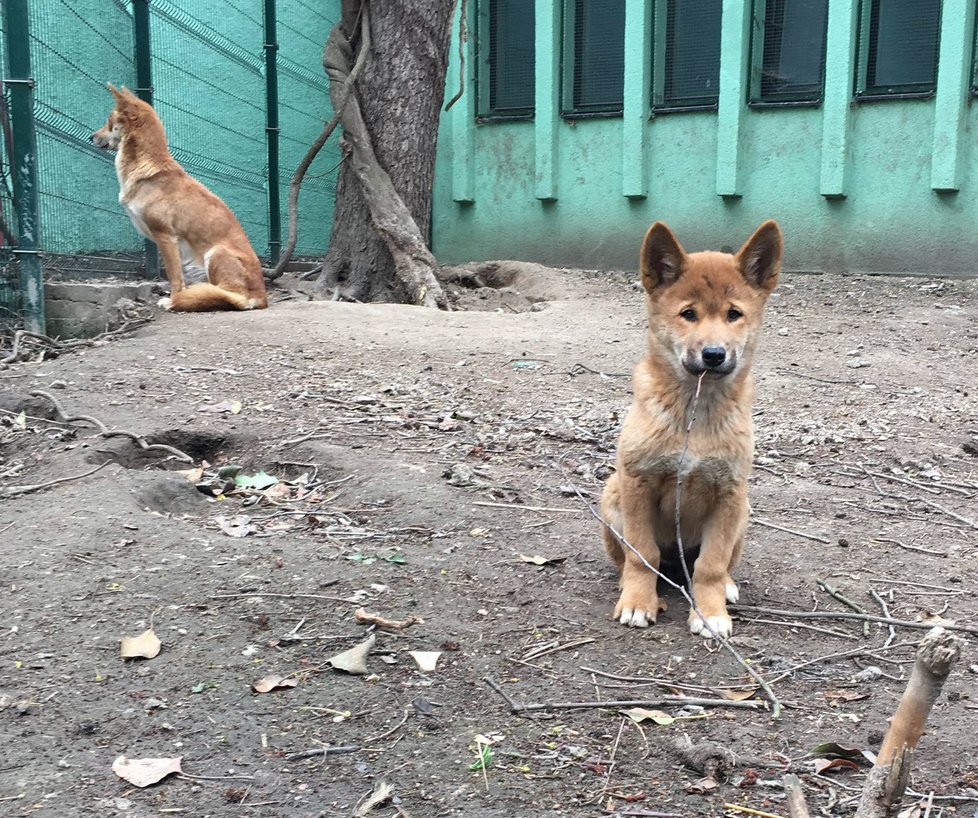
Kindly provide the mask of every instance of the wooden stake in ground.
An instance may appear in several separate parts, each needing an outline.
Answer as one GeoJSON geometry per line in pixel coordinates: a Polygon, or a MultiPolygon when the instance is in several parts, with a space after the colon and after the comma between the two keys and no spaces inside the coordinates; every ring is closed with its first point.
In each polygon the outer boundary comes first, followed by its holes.
{"type": "Polygon", "coordinates": [[[903,795],[910,770],[912,752],[923,733],[926,720],[941,691],[950,669],[960,656],[960,640],[944,628],[935,627],[925,636],[920,645],[908,685],[893,717],[874,766],[864,786],[856,818],[886,818],[899,803],[903,795]]]}

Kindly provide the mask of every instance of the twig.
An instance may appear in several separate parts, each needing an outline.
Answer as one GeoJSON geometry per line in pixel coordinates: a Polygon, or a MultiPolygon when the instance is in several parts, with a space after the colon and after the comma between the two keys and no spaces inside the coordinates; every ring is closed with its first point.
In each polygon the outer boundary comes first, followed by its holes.
{"type": "Polygon", "coordinates": [[[164,444],[151,444],[138,434],[127,430],[110,430],[97,418],[87,415],[68,415],[58,400],[48,392],[38,389],[30,391],[30,396],[37,396],[45,398],[53,404],[61,419],[64,423],[86,422],[96,427],[101,437],[107,438],[119,436],[128,437],[145,451],[163,451],[184,462],[193,463],[194,459],[189,455],[174,447],[164,444]]]}
{"type": "Polygon", "coordinates": [[[518,705],[493,682],[487,678],[483,680],[504,698],[510,706],[512,712],[517,715],[526,712],[580,709],[611,709],[637,707],[655,707],[692,705],[702,707],[713,707],[758,710],[765,706],[761,701],[744,700],[738,701],[676,696],[664,696],[654,699],[605,701],[557,702],[546,702],[518,705]]]}
{"type": "Polygon", "coordinates": [[[15,486],[8,489],[0,489],[0,498],[8,498],[23,495],[64,483],[85,478],[97,472],[108,464],[108,461],[84,473],[55,479],[38,484],[22,486],[15,486]]]}
{"type": "Polygon", "coordinates": [[[625,727],[626,717],[622,717],[619,728],[610,756],[609,763],[605,779],[604,785],[598,796],[594,799],[596,803],[600,803],[604,796],[609,790],[612,774],[615,766],[617,753],[620,742],[621,736],[625,727]]]}
{"type": "Polygon", "coordinates": [[[962,516],[944,507],[937,503],[925,498],[916,498],[921,502],[963,523],[973,529],[978,530],[978,524],[970,519],[962,516]]]}
{"type": "Polygon", "coordinates": [[[504,503],[499,503],[484,501],[474,501],[472,505],[487,507],[525,510],[537,512],[566,513],[581,513],[582,509],[572,508],[563,508],[523,505],[504,503]]]}
{"type": "Polygon", "coordinates": [[[874,542],[878,542],[892,544],[904,549],[917,552],[944,557],[948,556],[947,552],[929,549],[918,546],[909,545],[897,540],[888,538],[874,538],[874,542]]]}
{"type": "MultiPolygon", "coordinates": [[[[877,593],[875,589],[870,588],[870,592],[876,602],[880,605],[883,615],[889,619],[890,615],[887,604],[880,594],[877,593]]],[[[883,646],[885,648],[889,646],[895,637],[895,630],[892,624],[888,626],[888,636],[883,646]]]]}
{"type": "Polygon", "coordinates": [[[328,746],[320,748],[297,752],[286,756],[285,761],[292,761],[303,760],[310,758],[324,757],[328,755],[350,753],[359,751],[360,747],[357,745],[347,745],[345,746],[328,746]]]}
{"type": "MultiPolygon", "coordinates": [[[[820,579],[816,579],[816,583],[827,593],[835,599],[848,607],[857,613],[865,614],[865,611],[858,605],[849,599],[820,579]]],[[[863,621],[863,630],[864,636],[868,636],[869,632],[869,621],[863,621]]]]}
{"type": "Polygon", "coordinates": [[[535,659],[558,652],[575,648],[585,644],[594,642],[595,638],[588,637],[569,642],[564,644],[532,651],[523,657],[524,661],[535,659]]]}
{"type": "Polygon", "coordinates": [[[410,709],[405,709],[404,714],[401,720],[391,728],[383,733],[366,739],[365,744],[372,745],[376,742],[384,739],[391,735],[403,726],[406,722],[410,714],[410,709]]]}
{"type": "Polygon", "coordinates": [[[815,541],[823,544],[830,545],[831,541],[822,537],[791,529],[771,523],[765,520],[757,518],[751,518],[751,523],[797,536],[815,541]]]}
{"type": "MultiPolygon", "coordinates": [[[[796,611],[737,604],[729,606],[732,611],[739,612],[768,614],[803,619],[838,619],[874,622],[908,628],[928,630],[934,627],[933,623],[917,622],[870,614],[862,614],[843,612],[817,611],[796,611]]],[[[978,628],[948,623],[942,623],[942,627],[950,630],[978,635],[978,628]]]]}
{"type": "Polygon", "coordinates": [[[738,812],[749,815],[758,816],[761,818],[783,818],[783,816],[776,814],[747,807],[741,806],[731,803],[723,803],[723,809],[738,812]]]}
{"type": "Polygon", "coordinates": [[[350,599],[336,597],[323,595],[305,594],[300,593],[296,594],[249,592],[247,593],[220,594],[212,597],[213,599],[253,598],[267,597],[276,598],[301,599],[312,599],[325,601],[342,602],[350,604],[361,604],[350,599]]]}
{"type": "MultiPolygon", "coordinates": [[[[859,648],[853,650],[827,654],[798,664],[780,673],[768,682],[775,683],[793,674],[798,671],[807,667],[836,659],[852,658],[857,656],[876,655],[863,648],[859,648]]],[[[892,644],[891,648],[895,649],[904,647],[915,646],[915,643],[905,643],[892,644]]]]}

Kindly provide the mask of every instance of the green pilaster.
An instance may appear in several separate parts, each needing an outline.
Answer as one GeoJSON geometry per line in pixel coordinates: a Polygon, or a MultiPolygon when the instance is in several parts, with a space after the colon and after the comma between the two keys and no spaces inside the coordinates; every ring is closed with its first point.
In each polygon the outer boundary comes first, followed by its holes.
{"type": "Polygon", "coordinates": [[[739,172],[743,122],[746,111],[746,102],[748,90],[748,69],[751,0],[724,0],[721,25],[721,49],[717,127],[716,194],[725,197],[738,197],[743,193],[739,172]]]}
{"type": "Polygon", "coordinates": [[[971,60],[974,31],[975,4],[969,0],[943,0],[932,156],[931,187],[936,191],[955,191],[960,189],[965,138],[965,124],[971,72],[971,60]]]}
{"type": "Polygon", "coordinates": [[[823,107],[820,183],[820,194],[827,198],[844,198],[847,193],[851,105],[854,89],[854,62],[856,47],[857,14],[858,0],[831,0],[828,10],[823,107]]]}
{"type": "Polygon", "coordinates": [[[560,71],[561,39],[561,1],[557,0],[550,2],[540,0],[536,3],[535,36],[536,68],[534,133],[535,143],[535,197],[543,202],[557,200],[558,127],[561,121],[560,103],[562,86],[560,71]]]}
{"type": "Polygon", "coordinates": [[[622,196],[635,199],[645,198],[647,194],[647,181],[650,96],[651,4],[646,0],[626,0],[625,11],[624,80],[624,99],[622,123],[622,196]]]}

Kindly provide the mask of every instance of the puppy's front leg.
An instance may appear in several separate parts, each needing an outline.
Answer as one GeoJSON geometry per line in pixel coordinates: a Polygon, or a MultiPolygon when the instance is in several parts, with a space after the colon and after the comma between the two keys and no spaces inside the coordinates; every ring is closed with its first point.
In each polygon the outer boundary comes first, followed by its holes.
{"type": "Polygon", "coordinates": [[[725,637],[732,633],[732,621],[726,609],[726,601],[736,602],[738,592],[729,572],[739,555],[747,525],[749,508],[745,486],[738,486],[717,497],[716,504],[704,527],[700,554],[694,566],[693,577],[693,598],[704,619],[693,609],[689,616],[689,630],[710,639],[713,635],[725,637]]]}
{"type": "Polygon", "coordinates": [[[621,570],[621,594],[613,615],[622,624],[633,627],[644,627],[655,623],[659,609],[656,586],[658,578],[657,572],[660,562],[660,553],[654,538],[652,523],[653,504],[654,498],[648,479],[619,472],[622,521],[622,534],[627,544],[623,543],[624,560],[621,570]]]}

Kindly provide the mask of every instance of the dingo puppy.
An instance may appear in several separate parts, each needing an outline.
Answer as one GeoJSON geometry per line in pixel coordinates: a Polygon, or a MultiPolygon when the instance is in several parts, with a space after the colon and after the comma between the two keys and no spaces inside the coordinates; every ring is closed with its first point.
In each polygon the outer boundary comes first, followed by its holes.
{"type": "Polygon", "coordinates": [[[684,548],[698,554],[692,569],[692,595],[706,622],[691,610],[688,625],[692,634],[727,636],[733,631],[725,601],[737,602],[738,590],[730,574],[741,553],[748,517],[747,482],[753,455],[752,403],[754,386],[751,371],[764,305],[778,281],[783,248],[782,233],[776,221],[764,222],[735,255],[710,251],[687,254],[667,225],[657,221],[647,232],[641,251],[640,267],[649,319],[647,352],[633,374],[633,400],[619,436],[616,471],[605,485],[601,505],[602,519],[623,537],[635,552],[604,527],[605,546],[620,571],[621,594],[613,614],[624,626],[643,627],[655,622],[660,609],[656,575],[642,561],[659,570],[661,560],[677,561],[675,511],[678,469],[682,474],[681,532],[684,548]],[[692,398],[702,375],[701,393],[685,456],[680,465],[692,398]]]}
{"type": "Polygon", "coordinates": [[[171,290],[170,297],[159,300],[160,305],[171,310],[186,311],[262,309],[268,305],[260,263],[240,224],[226,204],[199,182],[189,176],[170,154],[162,124],[152,107],[123,87],[121,92],[109,84],[116,103],[104,126],[92,134],[91,140],[98,147],[117,151],[115,163],[120,184],[119,199],[138,231],[158,246],[171,290]],[[208,282],[184,287],[184,273],[205,271],[208,282]]]}

